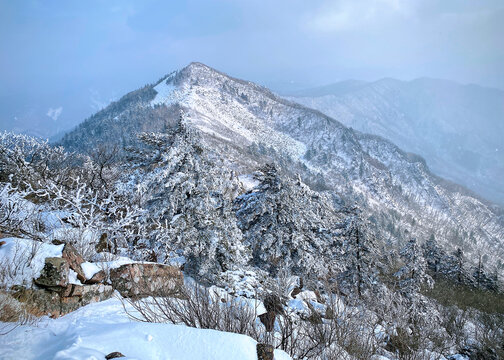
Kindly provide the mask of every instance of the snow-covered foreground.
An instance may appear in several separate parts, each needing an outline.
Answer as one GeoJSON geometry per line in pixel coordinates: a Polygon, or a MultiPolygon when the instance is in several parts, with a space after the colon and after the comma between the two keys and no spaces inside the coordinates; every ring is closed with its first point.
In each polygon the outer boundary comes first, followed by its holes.
{"type": "MultiPolygon", "coordinates": [[[[91,304],[58,319],[43,318],[34,326],[21,326],[5,336],[0,336],[0,360],[15,359],[48,359],[101,360],[108,354],[115,351],[121,352],[129,359],[159,360],[164,359],[190,360],[195,359],[227,359],[256,360],[256,341],[247,336],[210,330],[191,328],[181,325],[142,323],[130,320],[125,312],[119,299],[111,299],[103,302],[91,304]]],[[[275,350],[275,360],[287,360],[291,358],[282,351],[275,350]]]]}

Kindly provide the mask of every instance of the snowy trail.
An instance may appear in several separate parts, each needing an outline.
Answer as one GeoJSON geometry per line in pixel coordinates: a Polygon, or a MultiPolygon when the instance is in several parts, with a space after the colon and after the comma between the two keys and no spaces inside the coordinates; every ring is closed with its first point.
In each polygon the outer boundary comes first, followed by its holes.
{"type": "MultiPolygon", "coordinates": [[[[125,313],[119,299],[111,299],[103,302],[91,304],[58,319],[43,318],[36,326],[22,326],[5,336],[0,336],[0,360],[39,359],[102,360],[110,352],[119,351],[128,357],[123,359],[165,360],[222,359],[256,360],[256,342],[251,338],[243,335],[221,332],[213,330],[195,329],[180,325],[141,323],[130,320],[125,313]]],[[[275,360],[284,360],[291,359],[284,353],[277,350],[275,354],[275,360]]]]}

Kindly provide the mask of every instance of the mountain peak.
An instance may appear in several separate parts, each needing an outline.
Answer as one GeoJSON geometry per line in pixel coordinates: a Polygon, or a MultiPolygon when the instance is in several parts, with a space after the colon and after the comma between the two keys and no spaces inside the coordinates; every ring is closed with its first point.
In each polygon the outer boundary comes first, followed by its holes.
{"type": "Polygon", "coordinates": [[[218,71],[214,69],[207,65],[200,62],[192,62],[180,70],[180,72],[187,73],[191,73],[210,72],[216,72],[218,71]]]}
{"type": "Polygon", "coordinates": [[[217,76],[227,76],[226,74],[222,73],[215,69],[207,65],[200,62],[192,62],[177,72],[180,80],[185,79],[193,79],[195,80],[202,77],[211,77],[213,78],[217,76]]]}

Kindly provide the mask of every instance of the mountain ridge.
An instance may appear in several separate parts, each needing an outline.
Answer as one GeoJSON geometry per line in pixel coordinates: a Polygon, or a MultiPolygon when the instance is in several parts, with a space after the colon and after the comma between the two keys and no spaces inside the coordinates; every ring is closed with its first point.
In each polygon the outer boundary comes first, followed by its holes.
{"type": "Polygon", "coordinates": [[[501,266],[504,256],[503,244],[498,240],[504,237],[504,221],[500,208],[471,196],[469,192],[448,183],[433,175],[422,158],[405,152],[388,140],[348,128],[339,122],[320,112],[281,98],[265,88],[246,81],[235,79],[199,63],[193,63],[177,72],[170,73],[157,82],[130,93],[118,101],[89,119],[73,132],[64,137],[62,144],[72,150],[89,150],[101,143],[118,143],[127,146],[139,131],[160,131],[171,126],[182,116],[187,125],[199,131],[205,144],[224,157],[227,166],[238,174],[249,174],[266,162],[276,162],[291,176],[299,175],[310,187],[342,194],[349,201],[356,202],[366,209],[367,216],[374,221],[374,229],[384,243],[399,244],[414,236],[425,240],[434,233],[448,249],[455,250],[458,245],[464,247],[473,261],[482,253],[489,254],[489,265],[501,266]]]}
{"type": "Polygon", "coordinates": [[[318,110],[338,119],[346,125],[364,132],[382,136],[407,151],[419,154],[426,159],[433,172],[443,177],[462,184],[483,197],[502,205],[504,201],[503,184],[498,180],[504,177],[504,157],[499,155],[502,150],[500,144],[504,131],[501,120],[504,116],[504,91],[472,85],[463,85],[447,80],[421,78],[406,82],[383,79],[362,85],[358,88],[342,93],[326,93],[321,95],[318,88],[306,90],[302,93],[287,98],[318,110]]]}

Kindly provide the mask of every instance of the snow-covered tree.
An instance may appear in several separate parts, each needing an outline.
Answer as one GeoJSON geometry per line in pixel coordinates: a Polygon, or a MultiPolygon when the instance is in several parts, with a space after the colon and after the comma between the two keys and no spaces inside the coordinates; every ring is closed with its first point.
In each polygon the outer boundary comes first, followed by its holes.
{"type": "Polygon", "coordinates": [[[356,290],[358,296],[362,297],[364,291],[369,290],[377,284],[377,272],[376,263],[379,257],[377,249],[371,232],[362,216],[361,212],[357,209],[352,209],[348,221],[346,237],[343,245],[344,253],[343,261],[348,264],[343,277],[344,282],[350,282],[351,286],[356,290]]]}
{"type": "Polygon", "coordinates": [[[138,156],[137,169],[133,182],[137,193],[142,194],[139,201],[148,212],[144,221],[151,223],[154,228],[151,246],[155,248],[159,260],[169,261],[168,255],[174,251],[183,254],[186,260],[185,270],[204,279],[211,279],[215,274],[232,268],[247,261],[247,251],[242,242],[241,232],[237,227],[235,215],[232,210],[232,201],[239,191],[239,182],[235,175],[223,166],[218,156],[203,148],[195,132],[187,128],[182,118],[164,133],[143,133],[139,137],[147,147],[139,152],[147,156],[138,156]]]}
{"type": "Polygon", "coordinates": [[[422,245],[424,257],[426,259],[428,267],[432,271],[436,274],[442,271],[444,253],[439,246],[437,241],[433,233],[428,240],[422,245]]]}
{"type": "Polygon", "coordinates": [[[493,274],[489,275],[486,269],[484,263],[484,256],[480,254],[478,258],[478,263],[473,269],[472,275],[474,284],[477,288],[485,289],[493,291],[497,291],[498,287],[499,287],[498,282],[498,273],[497,268],[493,274]]]}
{"type": "Polygon", "coordinates": [[[433,286],[433,281],[430,275],[427,274],[427,263],[423,255],[420,247],[417,243],[416,239],[412,238],[401,250],[399,254],[405,264],[396,272],[395,277],[399,279],[399,288],[402,294],[411,299],[417,295],[422,285],[425,284],[429,286],[433,286]]]}
{"type": "Polygon", "coordinates": [[[342,243],[346,216],[337,210],[331,198],[322,193],[317,193],[309,189],[300,179],[294,181],[286,177],[282,178],[277,167],[273,165],[266,165],[255,173],[255,177],[259,182],[259,186],[247,193],[238,197],[235,202],[235,208],[239,223],[239,227],[243,231],[245,244],[252,249],[253,260],[252,264],[260,267],[275,275],[279,269],[285,269],[297,275],[309,275],[314,277],[325,275],[332,271],[341,271],[343,266],[337,262],[342,252],[342,243]]]}

